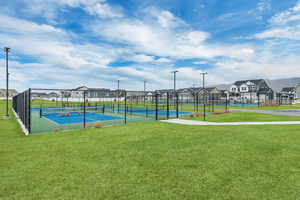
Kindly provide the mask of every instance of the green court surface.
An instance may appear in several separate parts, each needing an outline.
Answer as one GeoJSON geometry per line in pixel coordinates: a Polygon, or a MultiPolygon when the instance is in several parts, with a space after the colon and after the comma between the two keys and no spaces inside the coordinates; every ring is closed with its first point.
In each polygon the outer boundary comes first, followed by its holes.
{"type": "MultiPolygon", "coordinates": [[[[41,199],[93,199],[114,200],[164,200],[168,199],[177,200],[204,199],[233,199],[282,200],[299,199],[300,191],[300,125],[257,126],[213,127],[188,126],[156,122],[132,123],[97,129],[90,129],[24,136],[15,119],[6,120],[0,120],[0,200],[20,199],[24,200],[41,199]]],[[[0,102],[0,116],[3,111],[3,103],[0,102]]]]}

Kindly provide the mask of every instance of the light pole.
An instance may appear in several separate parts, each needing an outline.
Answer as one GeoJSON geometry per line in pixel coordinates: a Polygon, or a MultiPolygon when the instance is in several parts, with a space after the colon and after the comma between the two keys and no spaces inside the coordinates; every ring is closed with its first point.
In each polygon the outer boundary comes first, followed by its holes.
{"type": "MultiPolygon", "coordinates": [[[[175,71],[170,72],[174,74],[174,89],[173,102],[175,101],[175,98],[177,98],[176,93],[176,73],[179,71],[175,70],[175,71]]],[[[177,106],[178,106],[177,102],[176,105],[177,106]]],[[[175,104],[174,105],[175,107],[175,104]]]]}
{"type": "Polygon", "coordinates": [[[203,81],[203,109],[204,113],[203,111],[204,122],[206,119],[206,111],[205,108],[206,110],[205,105],[205,101],[206,97],[205,93],[206,95],[205,90],[205,75],[207,75],[207,72],[202,72],[204,73],[199,73],[202,75],[203,81]]]}
{"type": "Polygon", "coordinates": [[[9,79],[8,64],[8,53],[10,52],[10,48],[6,47],[4,47],[4,51],[6,55],[6,114],[5,118],[9,118],[8,109],[8,105],[9,93],[8,88],[9,90],[9,79]]]}
{"type": "Polygon", "coordinates": [[[174,93],[176,93],[176,74],[178,71],[177,70],[175,71],[170,72],[174,74],[174,93]]]}

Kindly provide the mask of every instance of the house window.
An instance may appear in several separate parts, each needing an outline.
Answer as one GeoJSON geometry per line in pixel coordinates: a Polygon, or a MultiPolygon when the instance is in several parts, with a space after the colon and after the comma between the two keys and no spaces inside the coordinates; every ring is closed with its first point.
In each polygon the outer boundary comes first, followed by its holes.
{"type": "Polygon", "coordinates": [[[240,88],[243,90],[241,91],[244,91],[248,89],[245,87],[240,88]]]}

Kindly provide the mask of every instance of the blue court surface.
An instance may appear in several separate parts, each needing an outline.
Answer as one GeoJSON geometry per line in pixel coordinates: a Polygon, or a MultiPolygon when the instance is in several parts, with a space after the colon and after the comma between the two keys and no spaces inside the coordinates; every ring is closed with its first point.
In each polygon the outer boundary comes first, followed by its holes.
{"type": "MultiPolygon", "coordinates": [[[[58,113],[60,112],[56,113],[52,113],[48,115],[43,115],[43,117],[54,122],[58,124],[70,124],[83,123],[84,118],[82,113],[74,112],[69,112],[70,116],[62,116],[62,113],[58,113]]],[[[121,117],[107,115],[98,113],[86,112],[86,123],[101,121],[120,120],[124,119],[121,117]]]]}
{"type": "MultiPolygon", "coordinates": [[[[127,112],[129,114],[135,114],[146,115],[155,116],[156,114],[156,110],[152,108],[151,109],[141,108],[134,108],[128,107],[127,112]]],[[[75,110],[80,109],[80,107],[66,107],[62,108],[58,107],[48,107],[46,108],[42,108],[43,111],[57,111],[58,113],[61,112],[71,112],[75,110]]],[[[118,112],[124,113],[125,111],[124,107],[119,107],[119,109],[116,107],[114,107],[114,109],[110,106],[105,106],[105,111],[117,113],[118,112]]],[[[104,107],[102,106],[87,106],[86,108],[88,113],[88,110],[100,110],[104,107]]],[[[158,110],[158,115],[161,116],[167,116],[167,110],[158,110]]],[[[176,110],[169,110],[169,116],[176,116],[176,110]]],[[[190,114],[193,112],[179,111],[178,114],[181,115],[185,115],[190,114]]],[[[41,109],[39,108],[32,108],[32,111],[38,111],[41,109]]],[[[83,108],[79,111],[83,112],[83,108]]],[[[91,112],[91,113],[95,114],[92,112],[91,112]]]]}

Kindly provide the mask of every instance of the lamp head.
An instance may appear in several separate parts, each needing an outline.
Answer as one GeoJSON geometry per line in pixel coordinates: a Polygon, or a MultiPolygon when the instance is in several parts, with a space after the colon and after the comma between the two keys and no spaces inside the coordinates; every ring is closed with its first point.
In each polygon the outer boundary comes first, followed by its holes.
{"type": "Polygon", "coordinates": [[[10,48],[8,47],[4,47],[4,52],[10,52],[10,48]]]}

